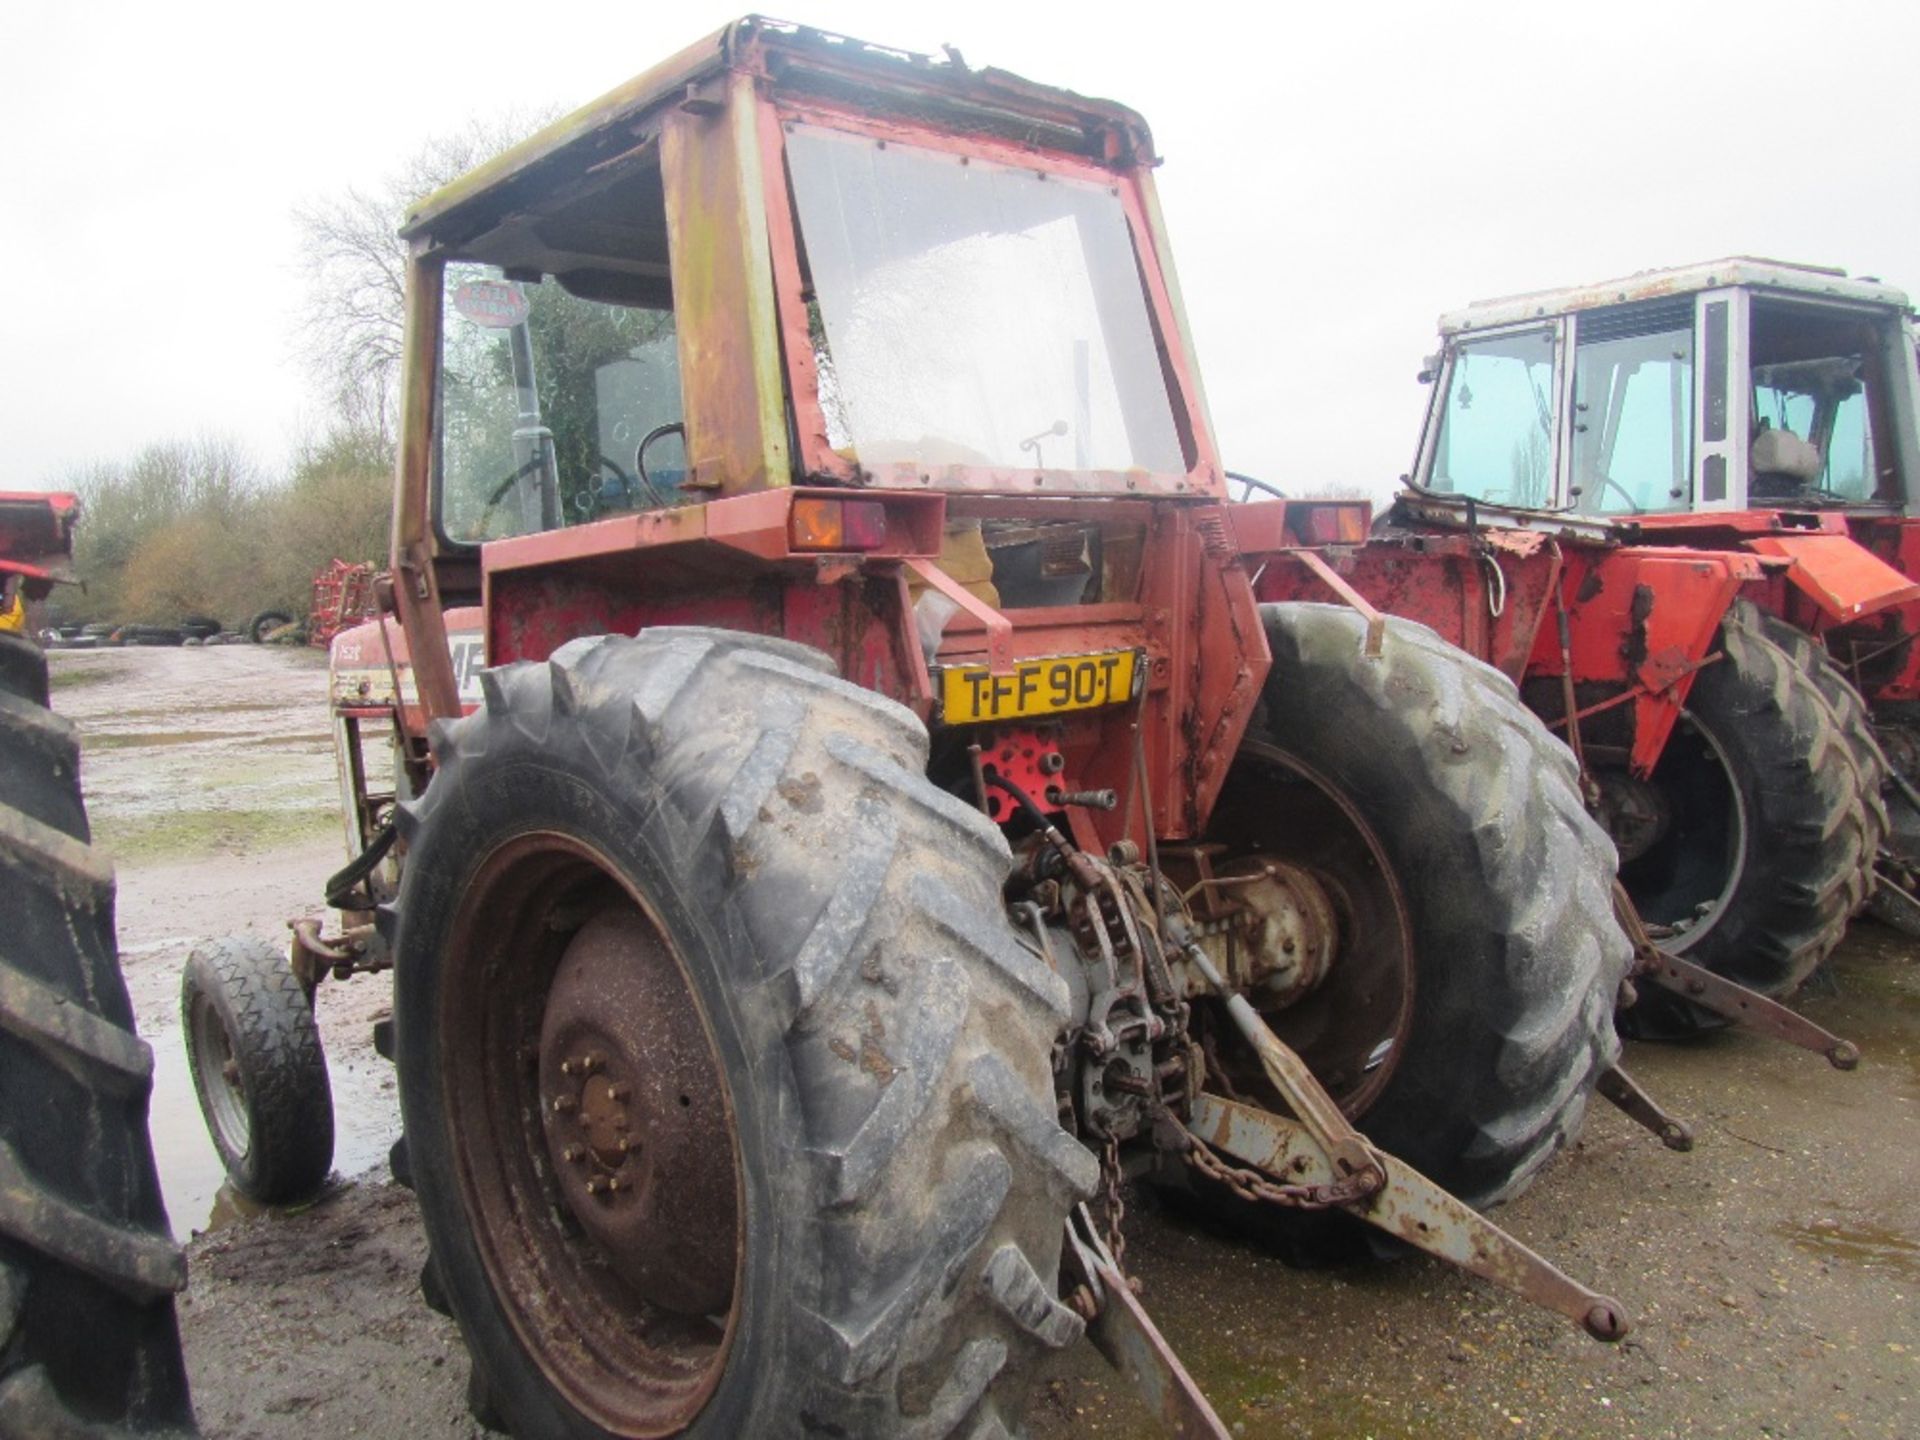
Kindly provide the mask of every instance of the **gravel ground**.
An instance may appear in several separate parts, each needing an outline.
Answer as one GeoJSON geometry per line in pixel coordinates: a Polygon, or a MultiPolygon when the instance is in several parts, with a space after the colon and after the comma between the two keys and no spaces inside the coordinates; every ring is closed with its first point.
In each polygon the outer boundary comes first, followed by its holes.
{"type": "MultiPolygon", "coordinates": [[[[1912,1436],[1920,1360],[1920,979],[1910,942],[1862,923],[1802,1008],[1863,1046],[1866,1062],[1852,1075],[1770,1042],[1728,1034],[1688,1047],[1629,1046],[1629,1068],[1697,1133],[1692,1154],[1671,1155],[1608,1108],[1591,1117],[1584,1140],[1498,1218],[1573,1275],[1624,1301],[1636,1328],[1622,1345],[1601,1347],[1564,1323],[1424,1259],[1357,1269],[1299,1271],[1133,1197],[1127,1252],[1148,1306],[1236,1435],[1256,1437],[1441,1436],[1912,1436]]],[[[320,676],[309,654],[230,648],[56,655],[56,703],[88,732],[87,785],[101,839],[121,860],[121,930],[139,1021],[161,1057],[155,1140],[177,1226],[198,1231],[181,1319],[201,1418],[209,1437],[466,1435],[465,1360],[453,1327],[420,1304],[416,1282],[425,1247],[409,1197],[373,1174],[340,1183],[304,1213],[247,1218],[222,1197],[178,1059],[178,967],[194,939],[235,930],[279,934],[290,915],[313,912],[321,878],[339,863],[320,676]]],[[[321,997],[347,1174],[372,1162],[396,1132],[390,1078],[367,1046],[367,1018],[385,1002],[383,985],[363,979],[321,997]]],[[[1096,1355],[1084,1345],[1062,1355],[1044,1375],[1031,1423],[1034,1440],[1158,1433],[1096,1355]]]]}

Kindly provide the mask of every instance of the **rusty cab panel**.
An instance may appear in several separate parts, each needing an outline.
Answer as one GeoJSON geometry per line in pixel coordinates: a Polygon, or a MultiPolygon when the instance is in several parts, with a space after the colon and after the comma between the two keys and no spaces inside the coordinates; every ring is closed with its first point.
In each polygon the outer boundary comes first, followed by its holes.
{"type": "Polygon", "coordinates": [[[936,765],[970,740],[1009,748],[1039,792],[1089,797],[1090,804],[1051,802],[1085,843],[1145,837],[1141,771],[1159,835],[1184,838],[1202,826],[1269,664],[1246,577],[1225,520],[1224,489],[1151,182],[1152,139],[1134,112],[990,71],[878,50],[802,28],[749,19],[732,25],[419,205],[413,212],[393,601],[409,636],[424,715],[458,713],[443,609],[481,604],[488,664],[543,658],[572,637],[670,624],[712,625],[783,636],[824,648],[848,676],[910,706],[937,729],[936,765]]]}

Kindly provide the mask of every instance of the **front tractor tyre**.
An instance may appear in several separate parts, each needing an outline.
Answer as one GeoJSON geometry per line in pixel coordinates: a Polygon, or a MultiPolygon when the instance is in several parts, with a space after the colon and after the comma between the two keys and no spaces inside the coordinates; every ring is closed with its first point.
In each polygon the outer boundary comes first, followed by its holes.
{"type": "Polygon", "coordinates": [[[437,1277],[473,1357],[475,1411],[521,1436],[1001,1437],[1015,1431],[1033,1363],[1083,1328],[1055,1294],[1064,1216],[1097,1182],[1097,1162],[1057,1124],[1049,1052],[1067,1017],[1067,990],[1006,921],[1000,892],[1011,854],[995,827],[926,780],[927,734],[910,711],[840,680],[817,650],[726,631],[667,629],[569,643],[550,659],[486,672],[480,710],[434,732],[439,770],[423,797],[399,810],[410,853],[397,903],[395,1037],[407,1146],[437,1277]]]}
{"type": "MultiPolygon", "coordinates": [[[[1513,1196],[1578,1131],[1597,1078],[1619,1055],[1612,1010],[1632,953],[1611,911],[1614,847],[1583,809],[1571,756],[1521,703],[1512,682],[1411,621],[1388,619],[1378,657],[1365,654],[1366,621],[1346,607],[1285,603],[1261,607],[1274,665],[1209,827],[1216,872],[1274,862],[1312,876],[1337,915],[1337,944],[1318,984],[1265,1016],[1370,1140],[1479,1208],[1513,1196]]],[[[1352,1231],[1323,1217],[1249,1208],[1220,1191],[1208,1203],[1295,1251],[1352,1231]]],[[[1211,1024],[1228,1085],[1269,1107],[1278,1102],[1225,1024],[1211,1024]]]]}
{"type": "Polygon", "coordinates": [[[318,1194],[331,1169],[334,1144],[334,1117],[324,1054],[309,995],[293,974],[285,951],[262,939],[241,937],[217,941],[193,949],[182,974],[182,1020],[192,1082],[211,1138],[234,1188],[259,1204],[292,1205],[318,1194]]]}

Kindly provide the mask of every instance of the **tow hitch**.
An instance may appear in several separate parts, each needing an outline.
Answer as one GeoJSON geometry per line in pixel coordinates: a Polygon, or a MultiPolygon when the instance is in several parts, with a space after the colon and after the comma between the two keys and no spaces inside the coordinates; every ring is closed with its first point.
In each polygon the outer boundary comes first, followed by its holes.
{"type": "MultiPolygon", "coordinates": [[[[1226,992],[1221,976],[1175,915],[1164,922],[1177,953],[1226,996],[1228,1010],[1298,1121],[1204,1091],[1196,1097],[1188,1126],[1166,1115],[1186,1145],[1186,1161],[1250,1200],[1297,1209],[1342,1209],[1391,1235],[1565,1317],[1599,1340],[1613,1343],[1627,1335],[1630,1326],[1620,1303],[1573,1280],[1536,1252],[1402,1161],[1377,1149],[1352,1126],[1296,1053],[1283,1043],[1243,998],[1226,992]]],[[[1135,1385],[1145,1403],[1179,1440],[1226,1440],[1229,1432],[1142,1306],[1084,1203],[1070,1216],[1063,1253],[1066,1301],[1088,1322],[1088,1337],[1113,1367],[1135,1385]]]]}
{"type": "MultiPolygon", "coordinates": [[[[1291,1119],[1203,1092],[1197,1100],[1190,1134],[1197,1144],[1220,1150],[1286,1187],[1279,1196],[1262,1195],[1255,1185],[1253,1197],[1309,1206],[1335,1205],[1415,1247],[1454,1264],[1580,1324],[1594,1338],[1612,1343],[1626,1335],[1629,1326],[1620,1303],[1577,1283],[1531,1249],[1405,1163],[1375,1148],[1353,1127],[1297,1055],[1278,1038],[1242,996],[1227,993],[1226,1006],[1235,1023],[1258,1054],[1266,1074],[1299,1120],[1291,1119]]],[[[1177,932],[1181,922],[1169,917],[1185,959],[1225,995],[1226,986],[1205,951],[1177,932]]],[[[1190,1156],[1204,1172],[1211,1157],[1192,1151],[1190,1156]]]]}

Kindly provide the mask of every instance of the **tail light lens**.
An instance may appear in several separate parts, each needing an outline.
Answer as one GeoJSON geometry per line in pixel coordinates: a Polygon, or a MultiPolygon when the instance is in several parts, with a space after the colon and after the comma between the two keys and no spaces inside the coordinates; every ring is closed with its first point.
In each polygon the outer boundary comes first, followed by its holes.
{"type": "Polygon", "coordinates": [[[1297,523],[1297,531],[1304,543],[1315,545],[1363,543],[1366,539],[1371,516],[1371,502],[1333,503],[1298,507],[1302,510],[1297,523]]]}
{"type": "Polygon", "coordinates": [[[878,501],[801,497],[792,502],[789,522],[790,542],[795,551],[872,551],[885,545],[888,533],[885,505],[878,501]]]}

